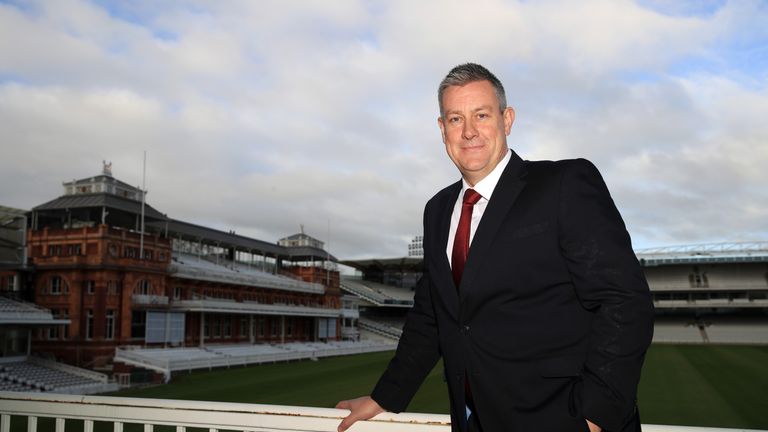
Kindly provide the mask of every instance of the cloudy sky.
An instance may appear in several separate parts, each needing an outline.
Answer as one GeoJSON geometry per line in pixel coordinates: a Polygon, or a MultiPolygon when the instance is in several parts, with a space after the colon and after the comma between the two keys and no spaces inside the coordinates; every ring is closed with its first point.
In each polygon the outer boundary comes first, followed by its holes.
{"type": "Polygon", "coordinates": [[[461,1],[97,1],[0,1],[0,205],[28,209],[63,194],[62,181],[99,174],[102,160],[112,161],[114,176],[133,185],[141,184],[143,151],[147,151],[148,202],[171,217],[272,241],[298,231],[302,223],[309,234],[330,242],[330,251],[340,258],[405,256],[410,239],[421,232],[421,215],[426,199],[459,176],[444,152],[437,126],[436,86],[451,66],[468,61],[481,62],[498,75],[518,116],[508,143],[525,159],[589,158],[601,169],[638,248],[677,244],[768,239],[768,12],[768,1],[751,1],[461,1]]]}

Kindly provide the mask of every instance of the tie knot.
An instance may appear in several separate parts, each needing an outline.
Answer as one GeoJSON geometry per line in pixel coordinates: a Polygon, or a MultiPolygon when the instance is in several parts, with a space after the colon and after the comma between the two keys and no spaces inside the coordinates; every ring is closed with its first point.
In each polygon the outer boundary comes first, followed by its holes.
{"type": "Polygon", "coordinates": [[[465,192],[463,199],[463,204],[467,205],[473,205],[477,203],[480,199],[481,195],[473,189],[467,189],[465,192]]]}

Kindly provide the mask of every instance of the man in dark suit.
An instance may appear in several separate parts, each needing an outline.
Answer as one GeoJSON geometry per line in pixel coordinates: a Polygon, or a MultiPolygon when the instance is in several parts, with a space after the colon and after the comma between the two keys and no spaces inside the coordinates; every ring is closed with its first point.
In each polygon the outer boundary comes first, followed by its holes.
{"type": "Polygon", "coordinates": [[[449,390],[453,431],[497,432],[638,431],[640,427],[636,404],[636,392],[643,360],[653,332],[653,308],[647,285],[622,220],[597,169],[587,160],[525,161],[507,147],[506,139],[514,120],[514,109],[507,107],[503,86],[491,72],[477,64],[464,64],[452,69],[439,88],[440,116],[438,122],[448,155],[462,174],[462,180],[440,191],[426,205],[424,216],[424,270],[395,355],[370,396],[340,402],[337,407],[352,411],[338,427],[341,432],[357,420],[368,419],[385,410],[396,412],[404,410],[426,376],[442,355],[449,390]]]}

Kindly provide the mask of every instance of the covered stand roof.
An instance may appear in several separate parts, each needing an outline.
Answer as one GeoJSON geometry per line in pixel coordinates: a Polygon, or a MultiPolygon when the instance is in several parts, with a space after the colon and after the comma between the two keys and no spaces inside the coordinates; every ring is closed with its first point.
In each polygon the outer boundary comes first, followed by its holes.
{"type": "Polygon", "coordinates": [[[203,243],[225,248],[233,248],[237,250],[258,253],[273,257],[281,257],[293,260],[307,260],[320,258],[334,262],[338,262],[337,258],[322,249],[307,246],[297,247],[286,247],[233,233],[219,230],[175,219],[168,219],[168,221],[148,223],[148,225],[164,230],[167,222],[168,236],[193,241],[199,241],[203,243]]]}
{"type": "Polygon", "coordinates": [[[401,258],[379,258],[371,259],[349,260],[340,261],[343,264],[352,267],[365,273],[374,270],[381,271],[385,270],[403,272],[420,272],[422,268],[423,257],[403,257],[401,258]]]}
{"type": "MultiPolygon", "coordinates": [[[[107,208],[120,210],[130,214],[141,215],[141,202],[106,193],[90,193],[92,194],[68,195],[61,196],[53,200],[33,208],[33,211],[41,212],[51,210],[55,211],[106,207],[107,208]]],[[[146,220],[157,220],[164,221],[167,217],[163,214],[146,203],[144,205],[144,212],[146,220]]]]}

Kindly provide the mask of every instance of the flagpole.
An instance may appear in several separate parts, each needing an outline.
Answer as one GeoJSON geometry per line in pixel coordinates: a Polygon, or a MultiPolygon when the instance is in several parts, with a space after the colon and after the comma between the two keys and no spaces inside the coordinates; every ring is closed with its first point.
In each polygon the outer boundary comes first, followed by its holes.
{"type": "Polygon", "coordinates": [[[144,260],[144,243],[145,221],[145,207],[146,185],[146,149],[143,155],[143,169],[142,188],[141,213],[140,254],[139,253],[140,260],[144,260]]]}
{"type": "Polygon", "coordinates": [[[326,253],[326,261],[325,265],[326,269],[326,284],[330,289],[330,254],[329,250],[330,242],[330,218],[328,218],[327,232],[326,253]]]}

